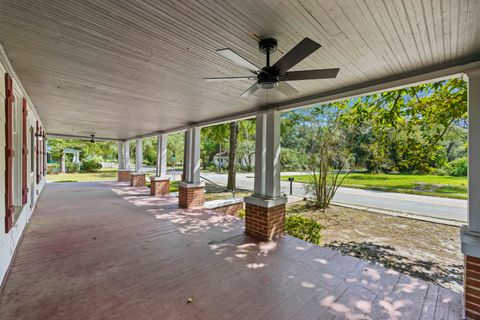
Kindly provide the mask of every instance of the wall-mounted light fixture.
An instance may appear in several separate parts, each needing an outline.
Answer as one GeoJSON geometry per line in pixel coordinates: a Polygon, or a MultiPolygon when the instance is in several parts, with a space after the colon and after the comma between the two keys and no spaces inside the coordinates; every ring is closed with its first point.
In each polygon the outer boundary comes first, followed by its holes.
{"type": "Polygon", "coordinates": [[[41,133],[35,133],[35,137],[39,139],[39,140],[43,140],[47,137],[46,136],[45,132],[41,133]]]}

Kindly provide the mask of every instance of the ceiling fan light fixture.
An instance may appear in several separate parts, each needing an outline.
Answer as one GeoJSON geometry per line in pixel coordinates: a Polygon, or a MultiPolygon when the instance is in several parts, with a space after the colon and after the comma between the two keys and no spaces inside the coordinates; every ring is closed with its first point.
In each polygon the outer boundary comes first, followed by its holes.
{"type": "Polygon", "coordinates": [[[265,66],[258,75],[258,87],[262,89],[272,89],[278,86],[279,82],[279,78],[278,71],[274,68],[269,66],[265,66]]]}
{"type": "Polygon", "coordinates": [[[272,89],[278,86],[278,81],[266,81],[264,82],[258,82],[258,87],[262,89],[272,89]]]}

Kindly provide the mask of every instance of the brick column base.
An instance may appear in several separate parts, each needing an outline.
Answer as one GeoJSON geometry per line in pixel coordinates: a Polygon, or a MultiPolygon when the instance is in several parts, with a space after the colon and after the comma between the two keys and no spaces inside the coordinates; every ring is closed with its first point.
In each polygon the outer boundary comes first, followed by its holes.
{"type": "Polygon", "coordinates": [[[465,310],[466,319],[480,319],[480,258],[478,258],[466,255],[465,258],[465,271],[464,278],[465,288],[464,292],[465,310]]]}
{"type": "Polygon", "coordinates": [[[139,187],[144,187],[145,185],[146,180],[145,179],[145,173],[143,173],[133,172],[135,173],[131,173],[131,175],[130,186],[139,187]]]}
{"type": "Polygon", "coordinates": [[[268,241],[283,236],[285,231],[285,208],[286,198],[271,199],[271,200],[259,198],[254,196],[245,198],[245,231],[246,233],[259,239],[268,241]]]}
{"type": "Polygon", "coordinates": [[[167,177],[151,177],[150,180],[151,181],[150,188],[150,192],[151,196],[166,196],[170,194],[169,187],[169,183],[170,179],[167,177]]]}
{"type": "Polygon", "coordinates": [[[118,170],[117,181],[122,182],[130,182],[131,179],[130,176],[131,173],[130,170],[118,170]]]}
{"type": "Polygon", "coordinates": [[[189,184],[182,181],[179,185],[179,208],[185,208],[202,207],[205,199],[204,194],[204,184],[189,184]]]}

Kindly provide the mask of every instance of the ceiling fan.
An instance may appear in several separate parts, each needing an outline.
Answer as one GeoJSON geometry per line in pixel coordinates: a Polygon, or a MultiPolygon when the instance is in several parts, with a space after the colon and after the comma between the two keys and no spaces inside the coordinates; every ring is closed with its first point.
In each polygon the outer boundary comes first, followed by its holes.
{"type": "Polygon", "coordinates": [[[285,81],[307,80],[335,78],[340,70],[339,68],[309,70],[295,71],[287,71],[321,47],[321,45],[306,37],[276,62],[270,66],[270,55],[277,50],[277,40],[272,38],[262,39],[259,43],[259,51],[266,55],[266,67],[260,68],[228,48],[215,50],[218,54],[251,71],[253,75],[235,77],[217,77],[203,78],[207,81],[224,81],[247,80],[255,80],[256,82],[247,89],[240,97],[247,97],[255,93],[259,88],[266,89],[271,89],[275,88],[288,97],[300,93],[285,81]]]}

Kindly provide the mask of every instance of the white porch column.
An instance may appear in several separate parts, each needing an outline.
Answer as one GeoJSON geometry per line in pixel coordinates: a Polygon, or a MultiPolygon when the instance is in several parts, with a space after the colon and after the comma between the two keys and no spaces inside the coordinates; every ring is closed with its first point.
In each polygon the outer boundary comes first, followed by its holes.
{"type": "Polygon", "coordinates": [[[79,157],[79,153],[77,152],[73,152],[73,160],[72,162],[76,164],[78,164],[80,162],[79,157]]]}
{"type": "Polygon", "coordinates": [[[138,172],[142,169],[143,165],[143,139],[139,138],[137,138],[136,141],[136,158],[135,171],[138,172]]]}
{"type": "Polygon", "coordinates": [[[170,179],[167,175],[167,134],[162,134],[157,136],[157,155],[156,176],[150,178],[151,182],[150,185],[150,194],[153,196],[168,196],[170,192],[169,190],[170,188],[169,181],[170,179]]]}
{"type": "Polygon", "coordinates": [[[204,200],[204,184],[200,182],[200,139],[201,127],[194,127],[186,130],[185,134],[184,163],[183,181],[179,185],[179,206],[182,208],[187,208],[203,206],[204,200]]]}
{"type": "Polygon", "coordinates": [[[266,125],[267,127],[266,118],[267,120],[266,112],[256,116],[256,137],[255,156],[254,179],[254,194],[258,196],[265,196],[265,191],[266,155],[266,125]]]}
{"type": "Polygon", "coordinates": [[[124,167],[126,170],[130,170],[130,141],[125,141],[124,146],[124,167]]]}
{"type": "Polygon", "coordinates": [[[167,175],[167,136],[166,134],[162,134],[157,136],[157,157],[156,176],[159,177],[166,177],[167,175]]]}
{"type": "Polygon", "coordinates": [[[272,198],[277,198],[281,196],[280,184],[280,173],[281,169],[280,160],[280,112],[276,111],[268,111],[266,122],[267,124],[265,140],[266,147],[265,164],[265,196],[272,198]]]}
{"type": "Polygon", "coordinates": [[[463,229],[462,236],[462,252],[467,255],[475,256],[480,258],[480,142],[480,115],[480,68],[466,73],[466,77],[468,80],[468,121],[469,125],[468,130],[468,217],[468,227],[463,229]]]}
{"type": "Polygon", "coordinates": [[[477,273],[478,267],[480,263],[480,142],[480,68],[466,72],[466,77],[468,80],[468,151],[468,226],[462,229],[461,235],[462,245],[462,252],[465,256],[465,311],[467,319],[474,318],[480,318],[480,307],[477,306],[477,302],[480,298],[480,286],[477,273]]]}
{"type": "Polygon", "coordinates": [[[185,135],[185,153],[184,176],[184,182],[191,184],[200,184],[200,133],[201,127],[194,127],[186,130],[185,135]]]}
{"type": "Polygon", "coordinates": [[[283,234],[285,221],[285,206],[287,199],[281,196],[280,181],[280,174],[281,170],[280,161],[280,112],[275,110],[271,110],[258,115],[256,119],[256,141],[254,193],[253,195],[244,199],[246,204],[246,216],[245,221],[246,229],[246,233],[265,240],[270,240],[283,234]]]}
{"type": "Polygon", "coordinates": [[[118,171],[117,178],[118,176],[118,181],[125,182],[130,182],[131,180],[130,163],[129,142],[127,141],[119,141],[118,144],[118,171]]]}
{"type": "Polygon", "coordinates": [[[480,142],[480,69],[467,73],[468,81],[468,121],[469,125],[468,132],[468,214],[468,229],[471,231],[480,232],[480,142]]]}
{"type": "Polygon", "coordinates": [[[117,155],[118,153],[118,169],[120,170],[125,169],[125,166],[123,158],[124,154],[124,143],[123,141],[119,141],[118,144],[117,155]]]}

